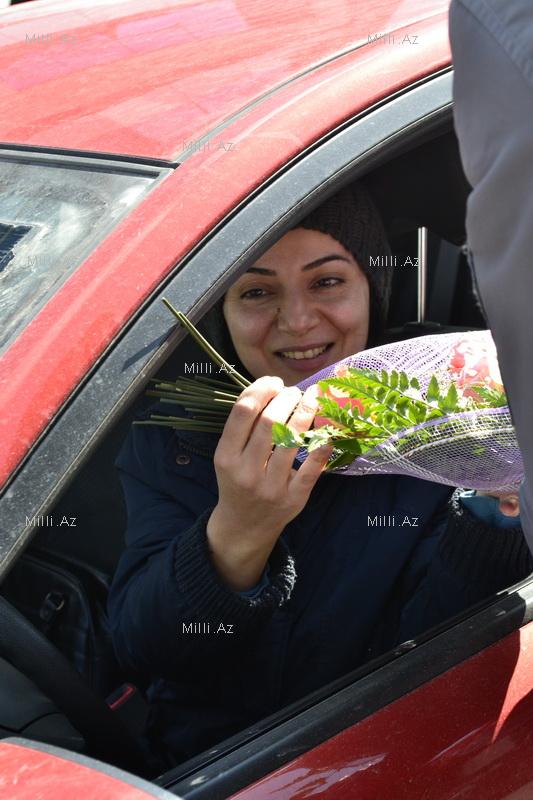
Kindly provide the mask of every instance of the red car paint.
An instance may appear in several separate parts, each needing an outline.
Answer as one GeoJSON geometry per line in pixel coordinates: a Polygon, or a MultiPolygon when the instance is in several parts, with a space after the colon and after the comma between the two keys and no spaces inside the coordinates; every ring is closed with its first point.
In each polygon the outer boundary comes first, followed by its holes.
{"type": "Polygon", "coordinates": [[[312,797],[327,800],[500,800],[527,800],[533,796],[533,761],[529,756],[533,742],[533,622],[464,662],[310,751],[243,791],[232,796],[236,800],[301,800],[312,797]]]}
{"type": "MultiPolygon", "coordinates": [[[[367,3],[361,2],[353,32],[335,21],[334,5],[327,5],[330,50],[318,52],[306,16],[299,13],[299,61],[293,65],[292,36],[285,35],[269,53],[272,63],[268,77],[264,72],[262,84],[234,99],[233,112],[241,112],[210,143],[212,147],[194,150],[181,167],[154,190],[102,243],[59,290],[0,359],[0,488],[86,373],[139,306],[169,272],[211,228],[255,188],[306,147],[349,118],[405,86],[448,65],[450,57],[445,14],[441,0],[423,3],[386,1],[377,16],[367,3]],[[394,20],[400,26],[405,20],[415,20],[414,9],[422,19],[397,31],[398,43],[368,42],[368,36],[394,20]],[[274,92],[246,112],[241,109],[268,92],[274,92]],[[417,36],[416,44],[401,43],[408,31],[417,36]],[[333,60],[318,67],[317,58],[333,60]],[[289,50],[282,56],[282,41],[289,50]]],[[[5,14],[14,21],[1,32],[11,42],[0,49],[0,110],[10,103],[10,116],[4,113],[1,140],[70,148],[91,147],[128,154],[180,158],[180,142],[204,134],[207,127],[176,118],[176,103],[153,100],[161,114],[165,110],[173,120],[173,141],[151,141],[150,149],[138,147],[146,100],[139,95],[137,72],[130,73],[126,56],[113,63],[113,80],[98,77],[103,68],[80,67],[74,47],[54,55],[55,42],[23,43],[16,39],[28,26],[31,17],[19,10],[5,14]],[[45,97],[49,115],[43,120],[35,110],[30,89],[20,87],[20,91],[4,79],[6,63],[33,45],[49,48],[51,62],[62,77],[58,84],[51,71],[45,84],[39,84],[39,98],[45,97]],[[128,103],[128,123],[117,140],[108,129],[105,101],[97,107],[103,81],[116,102],[128,103]],[[76,117],[62,108],[65,97],[77,98],[76,117]],[[80,132],[81,122],[91,139],[90,145],[80,132]],[[91,88],[90,96],[80,92],[80,85],[91,88]],[[72,60],[71,70],[65,78],[65,64],[72,60]],[[67,119],[68,134],[59,122],[67,119]],[[16,130],[7,120],[18,120],[16,130]]],[[[245,70],[258,30],[265,31],[279,12],[279,26],[288,11],[253,5],[256,20],[243,33],[240,49],[233,33],[214,31],[216,63],[225,76],[217,79],[230,93],[237,91],[228,77],[230,61],[234,71],[245,70]]],[[[57,17],[43,5],[31,18],[32,30],[72,33],[80,18],[72,12],[70,26],[64,14],[60,28],[57,17]]],[[[190,83],[199,93],[207,78],[202,55],[206,41],[190,37],[188,48],[190,83]]],[[[180,38],[175,57],[168,41],[160,54],[157,39],[144,57],[147,71],[156,63],[184,57],[180,38]]],[[[102,30],[116,30],[131,20],[148,19],[152,11],[135,11],[142,3],[130,3],[123,20],[99,21],[102,30]]],[[[228,115],[222,88],[209,94],[209,121],[221,123],[228,115]]],[[[83,18],[111,14],[111,8],[101,6],[83,13],[83,18]]],[[[167,10],[181,5],[176,2],[163,5],[167,10]]],[[[305,6],[294,3],[299,12],[305,6]]]]}
{"type": "MultiPolygon", "coordinates": [[[[428,68],[429,42],[424,40],[431,17],[447,11],[448,0],[384,0],[376,4],[367,0],[272,3],[225,0],[185,3],[174,0],[133,0],[127,3],[105,3],[39,4],[5,13],[0,39],[0,117],[2,121],[2,141],[164,158],[178,158],[184,142],[193,141],[268,93],[346,51],[367,44],[369,35],[412,25],[412,33],[418,37],[413,47],[394,46],[396,60],[404,61],[410,48],[420,70],[428,68]]],[[[382,83],[386,92],[391,86],[384,70],[382,83]]],[[[382,55],[387,45],[374,46],[382,55]]],[[[286,133],[292,135],[298,130],[287,126],[286,133]]]]}
{"type": "MultiPolygon", "coordinates": [[[[72,800],[78,798],[85,800],[154,800],[154,794],[120,779],[118,770],[109,770],[110,774],[96,769],[98,763],[93,761],[90,766],[63,758],[57,755],[39,750],[10,743],[0,742],[0,800],[60,800],[72,800]]],[[[160,797],[167,794],[161,792],[160,797]]],[[[142,785],[142,781],[135,781],[142,785]]]]}
{"type": "MultiPolygon", "coordinates": [[[[1,142],[183,161],[182,165],[130,213],[60,289],[0,359],[0,486],[4,483],[93,364],[164,277],[241,200],[295,156],[343,122],[404,87],[449,65],[446,0],[363,0],[322,0],[280,3],[212,1],[190,3],[150,0],[100,4],[41,2],[4,12],[0,37],[1,142]],[[395,36],[395,41],[368,43],[368,37],[382,31],[395,36]],[[417,36],[417,44],[401,44],[405,35],[417,36]]],[[[511,800],[533,796],[533,767],[529,757],[533,725],[533,630],[530,624],[276,771],[236,796],[245,800],[303,798],[351,798],[511,800]]],[[[113,800],[140,800],[149,794],[82,765],[36,750],[0,742],[0,799],[95,797],[113,800]]]]}

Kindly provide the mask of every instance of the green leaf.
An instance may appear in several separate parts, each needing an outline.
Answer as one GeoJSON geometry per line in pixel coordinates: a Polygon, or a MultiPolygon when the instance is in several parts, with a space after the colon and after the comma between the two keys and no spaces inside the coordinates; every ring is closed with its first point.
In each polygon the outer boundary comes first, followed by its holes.
{"type": "Polygon", "coordinates": [[[480,397],[485,401],[486,407],[494,408],[501,407],[508,404],[508,401],[505,393],[493,388],[482,385],[472,384],[470,388],[480,397]]]}
{"type": "Polygon", "coordinates": [[[334,453],[338,450],[344,452],[351,454],[352,460],[363,452],[364,444],[362,444],[362,440],[354,439],[342,441],[331,439],[330,443],[335,447],[334,453]]]}
{"type": "MultiPolygon", "coordinates": [[[[311,452],[323,446],[331,443],[331,440],[336,434],[329,430],[326,431],[322,428],[309,432],[309,436],[306,439],[305,445],[308,449],[311,452]]],[[[334,426],[328,426],[329,428],[334,426]]]]}
{"type": "Polygon", "coordinates": [[[396,370],[392,370],[390,377],[390,385],[391,389],[395,389],[398,387],[399,383],[399,375],[397,371],[396,370]]]}
{"type": "Polygon", "coordinates": [[[351,413],[337,404],[334,400],[326,397],[319,397],[318,399],[320,408],[318,416],[322,416],[349,429],[350,430],[354,430],[354,418],[358,417],[357,412],[351,413]]]}
{"type": "Polygon", "coordinates": [[[409,399],[405,397],[401,397],[398,401],[396,405],[396,409],[398,413],[404,415],[407,411],[409,404],[409,399]]]}
{"type": "Polygon", "coordinates": [[[416,405],[415,406],[414,404],[409,407],[407,411],[407,415],[409,419],[413,424],[417,424],[417,422],[419,415],[416,405]]]}
{"type": "Polygon", "coordinates": [[[427,412],[426,408],[420,407],[417,406],[416,411],[416,424],[420,424],[426,421],[427,417],[427,412]]]}
{"type": "Polygon", "coordinates": [[[448,391],[445,397],[441,401],[439,405],[442,410],[447,413],[452,413],[457,410],[458,404],[458,393],[456,387],[453,382],[449,387],[448,391]]]}
{"type": "Polygon", "coordinates": [[[346,410],[346,408],[339,407],[335,401],[328,398],[319,398],[321,408],[318,415],[325,417],[329,420],[343,426],[343,428],[354,433],[364,433],[368,436],[378,434],[384,435],[386,432],[380,429],[376,426],[375,422],[359,414],[357,409],[346,410]]]}
{"type": "Polygon", "coordinates": [[[272,426],[272,441],[275,445],[288,448],[301,447],[303,443],[301,439],[296,437],[293,431],[286,425],[280,422],[274,422],[272,426]]]}
{"type": "Polygon", "coordinates": [[[427,395],[427,401],[430,403],[435,401],[439,401],[440,397],[440,390],[438,382],[436,376],[432,375],[431,379],[428,386],[427,395]]]}
{"type": "Polygon", "coordinates": [[[418,390],[420,390],[420,384],[417,378],[415,377],[413,377],[410,381],[410,386],[415,389],[418,390]]]}
{"type": "Polygon", "coordinates": [[[354,455],[351,453],[342,452],[327,462],[326,471],[339,467],[350,465],[354,459],[354,455]]]}
{"type": "Polygon", "coordinates": [[[382,388],[377,389],[375,393],[376,398],[381,402],[383,402],[383,401],[387,395],[387,389],[384,387],[380,387],[382,388]]]}
{"type": "Polygon", "coordinates": [[[305,432],[300,434],[303,444],[302,446],[315,448],[324,444],[330,444],[334,440],[349,440],[354,436],[350,431],[341,429],[334,425],[326,425],[319,428],[314,428],[305,432]]]}
{"type": "Polygon", "coordinates": [[[408,389],[409,387],[409,380],[407,374],[403,371],[401,371],[399,375],[399,387],[402,392],[408,389]]]}
{"type": "MultiPolygon", "coordinates": [[[[321,382],[322,388],[334,387],[343,391],[348,397],[360,399],[363,403],[365,409],[364,414],[359,414],[357,409],[344,410],[340,411],[330,404],[326,412],[326,405],[320,414],[355,432],[361,431],[361,424],[371,416],[374,423],[389,435],[403,430],[411,425],[424,421],[427,415],[432,409],[425,400],[412,397],[399,389],[400,377],[398,372],[393,380],[384,370],[379,372],[365,369],[350,368],[345,376],[327,379],[321,382]],[[392,382],[397,383],[397,388],[393,389],[388,385],[392,382]],[[391,412],[388,417],[383,416],[383,411],[391,412]]],[[[326,403],[336,403],[330,398],[325,398],[326,403]]],[[[407,377],[404,372],[404,384],[407,377]]]]}

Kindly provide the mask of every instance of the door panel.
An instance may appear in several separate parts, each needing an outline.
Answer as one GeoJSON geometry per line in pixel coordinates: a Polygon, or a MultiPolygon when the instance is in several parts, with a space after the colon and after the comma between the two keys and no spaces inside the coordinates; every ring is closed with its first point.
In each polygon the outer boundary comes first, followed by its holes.
{"type": "Polygon", "coordinates": [[[253,786],[231,797],[250,800],[320,797],[329,800],[373,800],[387,798],[398,800],[447,800],[454,797],[469,800],[516,800],[533,796],[533,622],[520,629],[302,756],[253,786]]]}

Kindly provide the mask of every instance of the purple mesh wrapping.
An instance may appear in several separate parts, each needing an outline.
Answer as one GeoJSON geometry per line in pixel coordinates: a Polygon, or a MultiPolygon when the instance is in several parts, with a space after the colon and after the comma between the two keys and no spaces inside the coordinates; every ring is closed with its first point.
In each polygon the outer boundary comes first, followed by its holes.
{"type": "MultiPolygon", "coordinates": [[[[407,475],[443,484],[487,491],[517,491],[524,476],[523,464],[508,406],[461,412],[413,426],[393,436],[355,459],[350,465],[338,468],[334,471],[345,475],[390,474],[407,475]]],[[[472,331],[427,336],[384,345],[364,351],[334,364],[297,384],[302,390],[319,381],[334,376],[339,365],[376,370],[405,371],[410,378],[418,378],[424,398],[431,375],[435,374],[442,391],[454,380],[449,368],[452,353],[457,345],[465,343],[483,357],[483,353],[491,353],[495,359],[495,346],[489,331],[472,331]]],[[[297,453],[298,460],[304,460],[308,452],[304,448],[297,453]]]]}

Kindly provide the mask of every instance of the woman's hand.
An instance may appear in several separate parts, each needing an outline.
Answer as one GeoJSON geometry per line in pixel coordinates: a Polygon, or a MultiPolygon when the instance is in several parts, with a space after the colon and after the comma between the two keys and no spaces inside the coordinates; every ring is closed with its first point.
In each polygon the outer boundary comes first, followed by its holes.
{"type": "Polygon", "coordinates": [[[215,567],[230,588],[240,591],[250,588],[259,580],[276,541],[287,524],[302,510],[332,451],[330,446],[312,452],[298,470],[292,467],[296,450],[272,446],[272,425],[274,421],[286,422],[290,419],[290,427],[297,433],[310,429],[317,406],[317,386],[310,387],[304,394],[296,387],[285,387],[281,378],[264,376],[244,389],[229,415],[214,456],[214,462],[219,491],[219,500],[208,521],[207,535],[215,567]]]}
{"type": "Polygon", "coordinates": [[[496,497],[499,501],[499,511],[506,516],[514,517],[519,516],[520,512],[519,501],[519,495],[516,493],[505,492],[497,493],[496,492],[492,493],[483,492],[478,490],[476,495],[496,497]]]}

